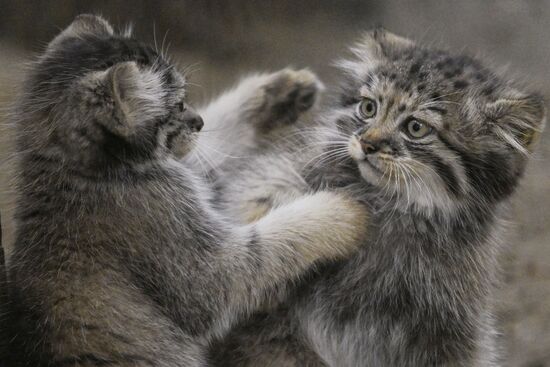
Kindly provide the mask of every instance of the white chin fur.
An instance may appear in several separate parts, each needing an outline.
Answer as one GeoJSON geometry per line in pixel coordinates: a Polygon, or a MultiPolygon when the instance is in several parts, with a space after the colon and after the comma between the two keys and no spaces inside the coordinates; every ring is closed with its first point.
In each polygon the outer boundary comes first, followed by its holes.
{"type": "Polygon", "coordinates": [[[348,147],[348,151],[350,155],[356,162],[358,166],[362,176],[367,182],[374,185],[378,185],[380,181],[380,176],[370,165],[365,162],[365,156],[358,140],[355,136],[352,136],[349,142],[348,147]]]}
{"type": "Polygon", "coordinates": [[[375,169],[365,162],[359,160],[358,165],[361,175],[362,176],[364,180],[373,185],[377,186],[380,184],[380,180],[381,178],[379,173],[374,170],[375,169]]]}
{"type": "Polygon", "coordinates": [[[348,151],[350,155],[356,162],[360,171],[362,178],[368,183],[378,187],[385,187],[385,191],[398,200],[398,202],[402,202],[404,211],[413,204],[418,210],[429,212],[436,208],[442,209],[445,211],[451,211],[455,206],[446,193],[443,188],[439,187],[436,182],[430,182],[436,179],[429,174],[423,179],[422,186],[420,181],[416,180],[406,189],[397,187],[393,183],[384,181],[382,176],[369,163],[365,162],[365,156],[356,137],[352,137],[348,145],[348,151]]]}

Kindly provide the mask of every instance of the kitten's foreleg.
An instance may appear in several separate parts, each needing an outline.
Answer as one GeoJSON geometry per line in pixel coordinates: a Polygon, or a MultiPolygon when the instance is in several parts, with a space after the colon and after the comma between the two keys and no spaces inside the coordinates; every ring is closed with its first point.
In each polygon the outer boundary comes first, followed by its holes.
{"type": "Polygon", "coordinates": [[[227,248],[226,253],[220,254],[220,259],[229,270],[229,274],[234,274],[229,294],[232,311],[228,312],[228,317],[232,317],[240,312],[235,312],[235,308],[243,311],[258,308],[276,285],[295,280],[317,261],[338,259],[348,256],[357,249],[365,235],[368,217],[367,210],[363,205],[344,195],[327,192],[321,192],[311,195],[307,195],[291,203],[274,210],[256,222],[240,228],[241,243],[227,248]]]}

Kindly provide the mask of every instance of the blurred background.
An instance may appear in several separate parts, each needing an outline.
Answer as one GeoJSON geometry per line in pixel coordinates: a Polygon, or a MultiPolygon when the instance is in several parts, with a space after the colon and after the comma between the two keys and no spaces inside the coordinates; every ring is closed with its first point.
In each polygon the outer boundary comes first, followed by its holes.
{"type": "MultiPolygon", "coordinates": [[[[197,104],[205,103],[249,72],[275,70],[287,66],[308,67],[319,74],[329,89],[339,76],[330,62],[345,55],[346,46],[357,39],[361,31],[380,25],[394,32],[422,42],[478,56],[534,89],[550,98],[550,39],[550,0],[507,0],[415,1],[303,0],[223,1],[219,0],[143,1],[56,1],[0,0],[0,119],[5,119],[3,112],[13,99],[24,71],[24,63],[32,59],[54,35],[69,24],[75,15],[86,12],[104,15],[113,24],[121,27],[132,22],[138,38],[163,45],[179,64],[191,70],[191,102],[197,104]]],[[[508,366],[543,367],[550,364],[550,135],[547,128],[512,207],[514,222],[513,231],[507,237],[508,246],[502,258],[503,282],[497,296],[497,315],[502,333],[502,347],[508,366]]],[[[0,210],[2,214],[3,242],[9,251],[13,230],[10,216],[13,198],[8,182],[11,173],[7,165],[0,165],[0,210]]],[[[0,160],[7,159],[11,141],[9,131],[0,128],[0,160]]]]}

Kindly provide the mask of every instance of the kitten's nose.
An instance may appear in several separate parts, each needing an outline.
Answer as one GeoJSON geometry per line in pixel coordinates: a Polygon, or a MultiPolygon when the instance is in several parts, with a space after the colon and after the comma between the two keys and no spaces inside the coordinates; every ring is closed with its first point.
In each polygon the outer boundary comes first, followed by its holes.
{"type": "Polygon", "coordinates": [[[379,149],[379,144],[375,143],[377,142],[367,141],[363,139],[360,139],[360,144],[362,149],[365,154],[372,154],[378,151],[379,149]]]}
{"type": "Polygon", "coordinates": [[[202,117],[193,111],[189,109],[184,113],[184,114],[183,118],[185,123],[190,127],[193,131],[198,132],[201,130],[204,125],[204,123],[202,117]]]}

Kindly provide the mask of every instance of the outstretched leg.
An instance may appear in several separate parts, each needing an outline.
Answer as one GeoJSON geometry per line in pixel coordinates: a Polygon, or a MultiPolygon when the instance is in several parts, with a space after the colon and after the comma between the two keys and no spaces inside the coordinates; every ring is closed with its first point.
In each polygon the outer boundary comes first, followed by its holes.
{"type": "Polygon", "coordinates": [[[197,145],[197,153],[190,158],[194,166],[199,166],[199,159],[207,161],[208,167],[215,171],[221,170],[229,158],[242,159],[248,157],[261,150],[267,149],[271,144],[279,142],[284,135],[292,133],[298,123],[302,124],[307,122],[323,88],[322,84],[316,76],[307,69],[295,70],[287,68],[271,74],[258,74],[247,77],[234,88],[222,95],[204,108],[199,111],[205,122],[205,127],[201,133],[197,145]]]}

